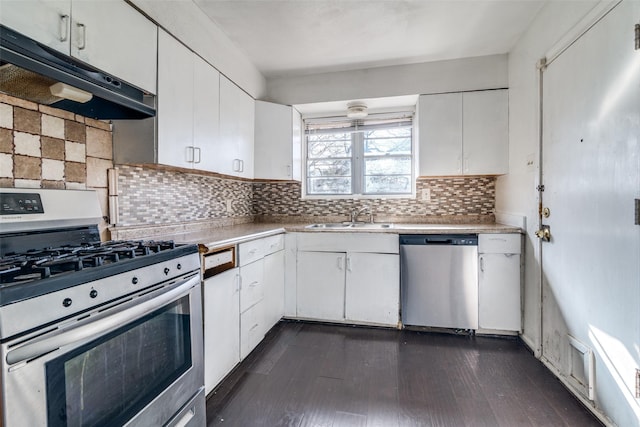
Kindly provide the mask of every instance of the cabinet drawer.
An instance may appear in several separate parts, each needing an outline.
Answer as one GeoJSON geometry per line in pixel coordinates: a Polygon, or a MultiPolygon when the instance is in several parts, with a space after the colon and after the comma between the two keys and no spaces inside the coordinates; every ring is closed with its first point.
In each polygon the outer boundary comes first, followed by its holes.
{"type": "Polygon", "coordinates": [[[260,342],[264,336],[262,323],[263,321],[262,308],[263,310],[262,304],[253,305],[253,307],[240,315],[240,356],[241,360],[245,358],[260,342]]]}
{"type": "Polygon", "coordinates": [[[265,253],[265,243],[263,238],[239,244],[238,252],[239,260],[239,266],[243,266],[253,262],[259,259],[264,257],[265,253]]]}
{"type": "Polygon", "coordinates": [[[521,235],[517,233],[512,233],[508,234],[479,234],[478,239],[478,253],[521,253],[521,235]]]}
{"type": "Polygon", "coordinates": [[[250,308],[263,299],[264,295],[264,270],[263,272],[264,261],[261,259],[240,268],[240,312],[242,313],[250,308]]]}
{"type": "Polygon", "coordinates": [[[264,244],[264,254],[265,256],[279,251],[284,249],[284,237],[283,233],[278,235],[272,236],[262,239],[264,244]]]}

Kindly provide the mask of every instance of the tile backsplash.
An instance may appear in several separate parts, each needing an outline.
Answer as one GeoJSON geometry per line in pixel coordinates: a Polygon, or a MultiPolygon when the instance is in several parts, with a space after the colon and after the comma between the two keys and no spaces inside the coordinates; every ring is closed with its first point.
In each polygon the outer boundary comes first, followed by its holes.
{"type": "MultiPolygon", "coordinates": [[[[113,167],[111,125],[107,122],[90,119],[68,112],[5,95],[0,93],[0,187],[70,189],[92,189],[97,191],[104,216],[108,216],[108,191],[107,170],[113,167]]],[[[103,222],[100,226],[103,240],[109,238],[107,223],[103,222]]]]}
{"type": "Polygon", "coordinates": [[[495,193],[495,177],[472,177],[420,178],[416,181],[416,198],[331,199],[301,198],[301,184],[297,182],[255,182],[254,187],[253,211],[257,220],[276,221],[290,220],[305,222],[323,220],[342,221],[347,220],[350,212],[368,206],[377,221],[410,222],[462,222],[485,223],[494,221],[495,193]]]}

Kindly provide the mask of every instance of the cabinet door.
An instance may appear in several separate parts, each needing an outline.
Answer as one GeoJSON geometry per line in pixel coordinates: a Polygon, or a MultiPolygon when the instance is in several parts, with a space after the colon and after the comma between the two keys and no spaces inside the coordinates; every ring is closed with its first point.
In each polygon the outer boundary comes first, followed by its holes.
{"type": "Polygon", "coordinates": [[[204,280],[204,354],[205,388],[207,394],[227,375],[240,360],[240,328],[239,293],[238,282],[239,278],[238,269],[236,268],[204,280]]]}
{"type": "Polygon", "coordinates": [[[399,255],[391,254],[361,253],[347,253],[346,293],[345,316],[347,320],[397,326],[399,318],[399,300],[400,294],[399,281],[400,277],[399,270],[399,255]]]}
{"type": "Polygon", "coordinates": [[[254,123],[255,114],[254,107],[254,100],[226,77],[220,76],[220,145],[216,153],[218,157],[216,164],[216,171],[223,174],[244,177],[253,178],[253,157],[254,123]]]}
{"type": "Polygon", "coordinates": [[[192,52],[166,32],[160,30],[159,35],[157,116],[158,126],[158,163],[187,168],[193,167],[194,150],[192,145],[193,137],[194,62],[192,52]]]}
{"type": "Polygon", "coordinates": [[[300,112],[293,108],[292,109],[292,126],[293,130],[292,139],[293,137],[292,146],[292,173],[290,179],[298,181],[301,181],[302,173],[302,145],[304,138],[302,127],[302,118],[300,112]]]}
{"type": "Polygon", "coordinates": [[[491,90],[489,91],[468,92],[463,94],[463,129],[464,139],[463,148],[464,168],[463,173],[469,175],[492,174],[503,174],[508,172],[508,90],[491,90]]]}
{"type": "Polygon", "coordinates": [[[462,174],[462,145],[463,141],[462,126],[462,93],[451,93],[449,94],[423,95],[419,97],[419,106],[418,110],[419,116],[418,132],[419,142],[419,176],[435,176],[458,175],[462,174]]]}
{"type": "Polygon", "coordinates": [[[124,1],[103,0],[95,1],[73,0],[71,22],[71,55],[81,60],[151,93],[156,93],[157,27],[124,1]]]}
{"type": "Polygon", "coordinates": [[[216,146],[219,136],[219,83],[220,73],[213,67],[198,56],[194,54],[194,91],[193,128],[194,168],[210,171],[215,171],[217,154],[216,146]]]}
{"type": "Polygon", "coordinates": [[[292,146],[293,142],[292,133],[292,110],[290,106],[261,101],[255,101],[255,162],[254,173],[256,178],[288,180],[292,178],[292,146]]]}
{"type": "Polygon", "coordinates": [[[38,0],[2,0],[0,7],[0,22],[4,25],[49,47],[68,55],[70,51],[70,26],[71,0],[58,1],[38,0]]]}
{"type": "Polygon", "coordinates": [[[241,360],[245,359],[257,345],[261,342],[264,337],[263,326],[264,319],[263,310],[263,304],[258,303],[240,315],[240,356],[241,360]]]}
{"type": "Polygon", "coordinates": [[[520,254],[481,254],[479,258],[479,327],[483,329],[489,329],[511,331],[520,331],[521,327],[520,271],[520,254]]]}
{"type": "Polygon", "coordinates": [[[285,253],[283,249],[264,258],[264,313],[265,320],[264,333],[268,332],[284,315],[284,292],[285,270],[285,253]]]}
{"type": "Polygon", "coordinates": [[[297,316],[303,318],[344,321],[345,283],[345,253],[319,252],[298,252],[297,257],[297,316]]]}

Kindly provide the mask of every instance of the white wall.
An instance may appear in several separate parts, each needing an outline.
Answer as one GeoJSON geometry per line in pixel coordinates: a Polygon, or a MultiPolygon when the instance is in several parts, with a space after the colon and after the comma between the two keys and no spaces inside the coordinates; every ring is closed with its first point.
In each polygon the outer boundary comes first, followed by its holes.
{"type": "Polygon", "coordinates": [[[267,79],[267,94],[265,100],[288,105],[370,98],[488,89],[505,88],[508,84],[508,62],[507,55],[493,55],[479,57],[405,65],[326,73],[289,77],[267,79]]]}
{"type": "Polygon", "coordinates": [[[139,8],[168,32],[197,53],[224,75],[250,95],[256,99],[264,97],[266,88],[265,78],[243,52],[239,50],[223,32],[190,0],[128,0],[139,8]]]}

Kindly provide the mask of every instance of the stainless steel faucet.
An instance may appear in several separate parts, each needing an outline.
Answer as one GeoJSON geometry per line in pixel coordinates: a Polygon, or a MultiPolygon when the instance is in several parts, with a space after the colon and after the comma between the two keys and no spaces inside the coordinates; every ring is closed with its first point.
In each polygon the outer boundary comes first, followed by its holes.
{"type": "Polygon", "coordinates": [[[351,213],[351,221],[352,223],[356,223],[359,216],[366,211],[368,211],[369,217],[369,222],[373,224],[373,215],[370,207],[369,206],[365,206],[357,210],[354,209],[351,213]]]}

